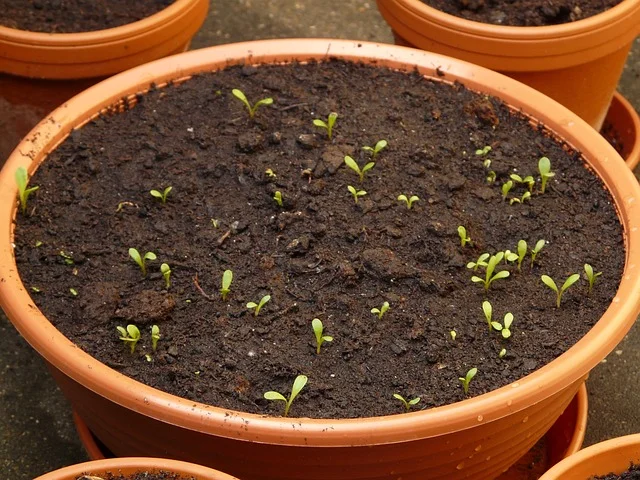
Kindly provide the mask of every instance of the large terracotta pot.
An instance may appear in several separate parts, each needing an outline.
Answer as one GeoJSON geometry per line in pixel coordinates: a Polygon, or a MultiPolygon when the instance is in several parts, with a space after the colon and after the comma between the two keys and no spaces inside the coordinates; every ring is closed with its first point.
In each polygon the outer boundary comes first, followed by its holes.
{"type": "Polygon", "coordinates": [[[341,40],[295,40],[253,42],[214,47],[167,58],[108,79],[69,101],[22,141],[0,174],[0,304],[21,333],[47,361],[58,383],[93,433],[115,454],[168,456],[206,464],[248,480],[365,480],[494,479],[530,449],[546,432],[571,401],[591,368],[604,358],[624,336],[640,312],[640,267],[640,186],[615,150],[591,127],[567,109],[525,85],[491,71],[461,61],[413,49],[341,40]],[[18,275],[13,253],[12,240],[17,191],[13,174],[20,165],[32,172],[71,131],[97,115],[101,111],[148,88],[151,82],[160,85],[198,72],[216,70],[230,64],[322,59],[330,56],[373,63],[406,70],[417,69],[431,78],[461,82],[471,89],[500,97],[508,104],[535,117],[582,153],[595,173],[600,176],[614,198],[625,233],[626,263],[624,276],[614,300],[592,330],[565,354],[527,377],[496,391],[447,406],[401,415],[347,420],[287,419],[266,417],[199,404],[145,386],[116,372],[87,355],[56,330],[34,304],[18,275]]]}
{"type": "Polygon", "coordinates": [[[226,474],[201,466],[184,462],[160,458],[117,458],[87,462],[63,468],[36,478],[35,480],[75,480],[80,476],[89,474],[94,476],[105,475],[109,473],[116,475],[129,475],[143,471],[154,472],[163,471],[177,474],[189,478],[194,477],[198,480],[239,480],[226,474]]]}
{"type": "Polygon", "coordinates": [[[452,56],[504,73],[533,87],[560,102],[599,130],[602,124],[634,38],[640,33],[640,0],[625,0],[614,8],[592,17],[566,24],[540,27],[519,27],[488,24],[468,20],[445,13],[426,5],[420,0],[377,0],[379,11],[394,31],[397,43],[452,56]]]}
{"type": "Polygon", "coordinates": [[[619,474],[627,470],[632,463],[636,464],[640,463],[640,434],[635,434],[613,439],[593,445],[568,457],[542,476],[539,480],[588,480],[595,476],[604,476],[611,473],[619,474]]]}

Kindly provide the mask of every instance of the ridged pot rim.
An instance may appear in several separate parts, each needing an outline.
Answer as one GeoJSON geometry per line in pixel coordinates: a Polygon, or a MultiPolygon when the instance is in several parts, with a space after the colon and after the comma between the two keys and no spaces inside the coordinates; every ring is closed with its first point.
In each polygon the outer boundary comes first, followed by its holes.
{"type": "Polygon", "coordinates": [[[0,175],[0,302],[8,317],[32,346],[59,370],[96,393],[124,407],[165,422],[193,430],[229,438],[282,445],[349,446],[404,442],[463,430],[499,419],[545,399],[577,382],[615,347],[634,322],[640,310],[640,229],[640,186],[617,152],[590,126],[563,106],[527,86],[493,71],[444,56],[403,47],[347,40],[315,39],[287,39],[232,44],[193,51],[156,61],[112,77],[94,86],[70,100],[41,122],[16,148],[0,175]],[[325,59],[335,57],[420,72],[435,79],[462,82],[470,89],[498,96],[515,109],[532,115],[575,148],[583,152],[590,166],[602,179],[612,193],[625,231],[626,263],[622,281],[613,301],[597,324],[572,348],[552,362],[516,382],[482,395],[449,405],[407,414],[354,419],[317,419],[269,417],[206,405],[162,392],[118,373],[82,351],[56,330],[35,305],[18,275],[11,243],[17,191],[13,174],[20,165],[33,172],[40,152],[49,152],[63,140],[71,127],[84,124],[105,107],[116,103],[122,98],[147,89],[152,82],[159,84],[237,63],[277,63],[295,60],[325,59]]]}

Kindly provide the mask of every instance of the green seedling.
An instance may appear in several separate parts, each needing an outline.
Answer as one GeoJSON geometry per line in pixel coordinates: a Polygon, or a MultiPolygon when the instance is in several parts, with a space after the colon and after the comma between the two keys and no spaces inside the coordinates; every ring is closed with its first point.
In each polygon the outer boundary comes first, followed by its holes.
{"type": "Polygon", "coordinates": [[[71,294],[75,297],[76,296],[78,296],[78,293],[76,289],[72,288],[69,289],[69,290],[71,294]]]}
{"type": "Polygon", "coordinates": [[[501,189],[502,193],[502,200],[506,200],[508,194],[511,189],[512,189],[513,185],[513,181],[510,180],[508,181],[502,185],[501,189]]]}
{"type": "Polygon", "coordinates": [[[115,327],[120,335],[119,339],[123,341],[125,345],[129,345],[132,354],[134,353],[136,345],[140,339],[140,332],[138,328],[132,324],[128,324],[126,329],[120,326],[115,327]]]}
{"type": "Polygon", "coordinates": [[[36,286],[31,286],[31,290],[35,293],[41,293],[41,289],[36,286]]]}
{"type": "Polygon", "coordinates": [[[455,341],[455,340],[457,336],[457,334],[455,330],[451,330],[449,333],[452,340],[455,341]]]}
{"type": "Polygon", "coordinates": [[[483,165],[486,169],[490,168],[491,164],[492,163],[490,159],[489,160],[488,158],[483,161],[483,165]]]}
{"type": "Polygon", "coordinates": [[[509,250],[505,250],[504,252],[504,256],[505,264],[507,264],[510,262],[515,262],[517,259],[518,261],[518,255],[514,253],[509,250]]]}
{"type": "Polygon", "coordinates": [[[546,275],[542,275],[541,278],[542,282],[551,289],[556,292],[557,296],[556,304],[558,309],[560,308],[561,300],[563,293],[572,285],[580,279],[580,274],[575,273],[569,276],[565,281],[561,288],[559,290],[555,282],[551,277],[546,275]]]}
{"type": "Polygon", "coordinates": [[[245,95],[241,90],[237,89],[233,89],[232,94],[242,102],[247,108],[249,112],[250,118],[253,118],[258,108],[263,105],[269,105],[273,103],[273,98],[265,98],[258,101],[252,106],[250,104],[245,95]]]}
{"type": "Polygon", "coordinates": [[[294,381],[289,398],[288,399],[278,392],[273,391],[269,391],[264,394],[264,398],[268,400],[275,401],[285,401],[285,408],[283,416],[287,417],[292,403],[304,387],[308,380],[307,376],[303,375],[298,375],[294,381]]]}
{"type": "Polygon", "coordinates": [[[19,200],[21,207],[22,213],[25,214],[27,209],[27,202],[30,195],[34,192],[39,189],[39,186],[35,186],[27,189],[28,183],[28,177],[27,170],[23,167],[19,167],[15,173],[15,180],[18,187],[19,200]]]}
{"type": "Polygon", "coordinates": [[[555,176],[555,173],[551,172],[550,160],[546,157],[539,158],[538,167],[541,178],[541,193],[545,194],[546,185],[549,178],[555,176]]]}
{"type": "Polygon", "coordinates": [[[535,246],[531,251],[531,267],[533,267],[535,261],[538,253],[542,250],[546,244],[545,240],[542,239],[537,241],[535,246]]]}
{"type": "Polygon", "coordinates": [[[230,287],[233,279],[233,272],[230,270],[225,270],[222,277],[222,286],[220,292],[222,296],[222,300],[225,301],[230,291],[230,287]]]}
{"type": "Polygon", "coordinates": [[[160,270],[165,281],[166,290],[167,289],[169,289],[171,284],[170,279],[171,274],[172,272],[168,264],[164,263],[160,265],[160,270]]]}
{"type": "Polygon", "coordinates": [[[511,335],[510,327],[514,319],[513,314],[509,312],[505,314],[503,321],[503,325],[498,322],[491,322],[492,328],[497,331],[500,331],[502,335],[505,339],[510,337],[511,335]]]}
{"type": "Polygon", "coordinates": [[[472,246],[472,241],[470,237],[467,236],[467,232],[465,227],[463,226],[458,226],[457,230],[459,237],[461,241],[461,247],[465,247],[467,243],[471,244],[472,246]]]}
{"type": "Polygon", "coordinates": [[[43,244],[43,242],[39,240],[36,240],[34,244],[34,245],[36,248],[42,246],[43,244]]]}
{"type": "Polygon", "coordinates": [[[154,353],[157,349],[157,344],[160,338],[161,338],[160,331],[159,327],[156,325],[153,325],[151,328],[152,351],[153,349],[154,353]]]}
{"type": "Polygon", "coordinates": [[[501,279],[509,277],[510,273],[505,270],[499,271],[494,274],[495,269],[496,267],[504,257],[504,252],[499,252],[492,256],[491,256],[487,264],[485,278],[483,279],[477,276],[473,276],[471,280],[476,283],[481,283],[484,285],[485,291],[488,291],[492,282],[498,279],[501,279]]]}
{"type": "Polygon", "coordinates": [[[488,266],[486,260],[490,257],[489,253],[482,253],[475,262],[471,262],[467,263],[466,267],[470,269],[473,269],[474,273],[480,267],[484,267],[488,266]]]}
{"type": "Polygon", "coordinates": [[[74,262],[72,256],[68,254],[61,250],[59,253],[59,254],[63,259],[64,263],[69,266],[74,264],[74,262]]]}
{"type": "Polygon", "coordinates": [[[160,199],[163,204],[166,204],[167,199],[168,195],[172,190],[172,186],[167,186],[162,192],[154,189],[150,191],[150,194],[154,197],[160,199]]]}
{"type": "Polygon", "coordinates": [[[418,196],[414,195],[409,198],[407,198],[407,196],[403,194],[402,194],[397,197],[398,202],[399,201],[404,201],[406,204],[408,209],[412,208],[413,203],[420,200],[418,196]]]}
{"type": "Polygon", "coordinates": [[[495,172],[496,171],[489,171],[487,175],[486,180],[489,184],[491,184],[495,183],[497,176],[495,172]]]}
{"type": "Polygon", "coordinates": [[[371,153],[372,160],[373,159],[375,159],[380,151],[387,147],[388,144],[386,140],[379,140],[374,147],[366,146],[362,147],[363,150],[371,153]]]}
{"type": "Polygon", "coordinates": [[[514,204],[515,203],[524,203],[526,199],[527,200],[530,200],[531,196],[531,194],[529,191],[525,191],[521,198],[515,197],[510,199],[510,205],[514,204]]]}
{"type": "Polygon", "coordinates": [[[507,351],[504,347],[499,353],[499,358],[504,358],[506,356],[507,352],[507,351]]]}
{"type": "Polygon", "coordinates": [[[584,270],[586,274],[589,283],[589,287],[588,292],[590,294],[597,277],[602,275],[602,272],[593,273],[595,272],[590,264],[584,264],[584,270]]]}
{"type": "Polygon", "coordinates": [[[333,128],[338,117],[338,114],[332,111],[328,116],[328,117],[326,122],[320,119],[314,119],[313,124],[317,127],[325,129],[327,131],[327,135],[330,141],[332,137],[333,128]]]}
{"type": "Polygon", "coordinates": [[[382,319],[383,315],[389,310],[389,304],[386,300],[380,308],[375,308],[371,309],[371,313],[377,315],[379,319],[382,319]]]}
{"type": "Polygon", "coordinates": [[[478,156],[485,156],[491,151],[492,147],[487,145],[481,149],[477,149],[474,153],[478,156]]]}
{"type": "Polygon", "coordinates": [[[137,263],[141,270],[144,278],[147,274],[146,265],[146,261],[149,260],[153,261],[157,258],[154,252],[146,252],[142,257],[136,248],[130,248],[129,253],[130,257],[137,263]]]}
{"type": "Polygon", "coordinates": [[[316,341],[316,353],[320,355],[321,345],[325,342],[332,342],[334,337],[328,336],[323,335],[324,328],[322,322],[317,318],[312,319],[312,328],[315,335],[316,341]]]}
{"type": "Polygon", "coordinates": [[[527,253],[528,246],[525,240],[519,240],[517,246],[517,254],[518,258],[517,269],[519,271],[521,271],[521,265],[527,253]]]}
{"type": "Polygon", "coordinates": [[[353,158],[347,155],[344,159],[344,163],[351,169],[358,174],[360,179],[360,183],[362,183],[364,179],[364,174],[375,166],[375,162],[368,162],[361,170],[353,158]]]}
{"type": "Polygon", "coordinates": [[[276,191],[274,194],[273,198],[277,205],[281,207],[283,206],[283,199],[282,194],[280,191],[276,191]]]}
{"type": "Polygon", "coordinates": [[[356,190],[353,186],[349,185],[347,187],[348,190],[352,195],[354,199],[355,203],[358,203],[358,198],[367,194],[367,192],[363,190],[356,190]]]}
{"type": "Polygon", "coordinates": [[[249,309],[255,309],[253,315],[257,317],[261,309],[266,303],[270,301],[271,297],[270,295],[264,295],[260,300],[258,304],[254,302],[250,302],[245,305],[249,309]]]}
{"type": "Polygon", "coordinates": [[[519,184],[526,184],[529,192],[532,192],[535,185],[535,180],[532,175],[531,177],[530,175],[525,177],[524,178],[519,175],[515,174],[511,174],[510,177],[513,181],[519,184]]]}
{"type": "Polygon", "coordinates": [[[411,409],[411,407],[415,405],[420,401],[420,397],[417,397],[412,399],[408,401],[402,396],[399,394],[395,393],[394,392],[393,397],[401,401],[403,404],[407,412],[411,409]]]}
{"type": "Polygon", "coordinates": [[[469,390],[469,386],[471,381],[475,376],[477,373],[477,368],[473,367],[475,368],[470,369],[466,374],[465,377],[459,377],[459,380],[462,384],[465,395],[467,395],[469,390]]]}
{"type": "Polygon", "coordinates": [[[486,320],[490,331],[492,330],[492,305],[487,301],[483,301],[482,305],[482,309],[486,320]]]}
{"type": "Polygon", "coordinates": [[[269,177],[271,178],[275,178],[276,176],[275,172],[270,168],[269,168],[265,170],[265,174],[269,177]]]}
{"type": "Polygon", "coordinates": [[[217,219],[213,219],[212,217],[211,222],[213,227],[215,228],[219,228],[220,224],[220,221],[217,219]]]}

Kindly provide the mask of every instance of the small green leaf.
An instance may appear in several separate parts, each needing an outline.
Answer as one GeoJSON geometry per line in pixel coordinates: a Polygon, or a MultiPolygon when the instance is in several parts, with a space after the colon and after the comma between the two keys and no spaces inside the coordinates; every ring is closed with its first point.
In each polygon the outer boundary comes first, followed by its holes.
{"type": "Polygon", "coordinates": [[[264,393],[264,398],[268,400],[277,400],[287,402],[287,399],[281,394],[277,392],[273,391],[269,391],[264,393]]]}

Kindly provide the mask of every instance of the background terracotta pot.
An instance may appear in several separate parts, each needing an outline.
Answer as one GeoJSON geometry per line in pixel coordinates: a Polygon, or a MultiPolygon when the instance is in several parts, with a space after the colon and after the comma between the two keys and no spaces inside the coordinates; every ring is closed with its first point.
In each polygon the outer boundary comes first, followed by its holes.
{"type": "Polygon", "coordinates": [[[609,124],[615,133],[617,142],[618,140],[622,147],[620,154],[625,160],[630,169],[634,170],[640,162],[640,117],[628,100],[623,97],[620,93],[616,92],[613,97],[608,111],[603,128],[609,124]]]}
{"type": "Polygon", "coordinates": [[[198,480],[239,480],[226,474],[201,466],[184,462],[160,458],[118,458],[113,459],[93,461],[66,467],[36,478],[35,480],[76,480],[81,474],[104,475],[108,473],[128,475],[143,471],[156,472],[161,470],[186,476],[194,476],[198,480]]]}
{"type": "Polygon", "coordinates": [[[345,480],[366,479],[375,480],[482,479],[493,479],[521,457],[546,432],[571,401],[589,370],[610,352],[634,322],[640,309],[638,266],[640,258],[640,186],[617,153],[601,136],[567,109],[530,88],[494,72],[450,58],[416,50],[351,41],[298,39],[254,42],[204,49],[168,58],[128,71],[94,86],[51,114],[53,121],[43,122],[20,144],[0,174],[0,302],[10,320],[49,364],[55,379],[93,433],[116,455],[167,455],[210,465],[246,480],[345,480]],[[487,394],[447,406],[407,414],[373,418],[341,420],[285,419],[235,412],[182,399],[145,386],[114,371],[84,353],[58,332],[34,305],[17,272],[11,244],[16,203],[15,169],[23,165],[32,173],[49,152],[74,129],[98,115],[100,111],[157,84],[237,63],[323,59],[329,56],[364,61],[407,70],[417,69],[434,79],[463,82],[469,88],[501,97],[507,103],[539,120],[581,152],[612,193],[624,229],[627,260],[624,276],[613,302],[593,329],[564,355],[521,380],[487,394]]]}
{"type": "Polygon", "coordinates": [[[640,433],[610,440],[593,445],[567,458],[543,475],[540,480],[587,480],[596,475],[606,475],[610,473],[619,474],[628,469],[631,463],[640,463],[640,433]]]}
{"type": "Polygon", "coordinates": [[[418,0],[377,0],[379,11],[394,31],[397,43],[452,56],[504,73],[533,87],[560,102],[599,130],[602,124],[634,38],[640,33],[640,0],[625,0],[614,8],[592,17],[566,24],[541,27],[518,27],[486,24],[456,17],[430,7],[418,0]]]}

